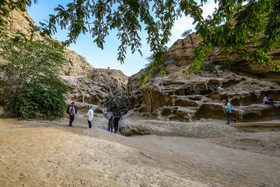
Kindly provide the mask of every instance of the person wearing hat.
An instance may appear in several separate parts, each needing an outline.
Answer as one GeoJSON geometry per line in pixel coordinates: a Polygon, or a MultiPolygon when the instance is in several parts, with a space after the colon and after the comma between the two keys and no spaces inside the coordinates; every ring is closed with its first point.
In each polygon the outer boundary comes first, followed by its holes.
{"type": "Polygon", "coordinates": [[[89,108],[88,113],[83,117],[87,117],[89,128],[93,127],[92,126],[92,123],[91,122],[93,118],[93,113],[94,113],[91,105],[89,105],[89,108]]]}

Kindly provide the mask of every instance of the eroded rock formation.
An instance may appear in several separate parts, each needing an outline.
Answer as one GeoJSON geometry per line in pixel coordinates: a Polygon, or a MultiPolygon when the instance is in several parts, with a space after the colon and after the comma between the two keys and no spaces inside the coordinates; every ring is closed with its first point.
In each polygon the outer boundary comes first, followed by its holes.
{"type": "Polygon", "coordinates": [[[69,76],[65,75],[61,76],[66,85],[69,87],[69,93],[68,97],[73,101],[78,102],[81,108],[86,107],[88,103],[95,105],[100,106],[109,110],[110,111],[117,111],[126,110],[130,108],[127,97],[127,77],[121,71],[117,70],[100,69],[96,69],[92,68],[88,75],[84,76],[83,75],[69,76]]]}
{"type": "MultiPolygon", "coordinates": [[[[201,40],[196,34],[192,34],[192,42],[189,37],[176,41],[166,54],[164,65],[167,76],[163,77],[156,71],[148,80],[145,86],[140,86],[139,83],[140,76],[143,72],[143,70],[129,78],[128,86],[129,94],[129,98],[134,108],[134,112],[153,119],[189,122],[199,120],[203,118],[220,119],[225,119],[225,99],[229,98],[233,106],[232,115],[240,121],[258,121],[280,119],[280,103],[277,102],[274,107],[262,104],[265,94],[269,94],[275,101],[280,101],[280,73],[272,72],[272,67],[266,66],[261,66],[254,64],[250,64],[237,57],[231,57],[228,53],[215,50],[205,58],[205,65],[211,63],[213,71],[201,70],[186,78],[186,71],[194,59],[194,49],[201,40]],[[215,84],[219,85],[219,90],[207,95],[200,95],[199,92],[200,87],[211,87],[215,84]],[[184,89],[192,86],[195,88],[195,94],[189,95],[185,95],[184,89]],[[230,70],[220,70],[221,65],[226,62],[232,63],[230,70]]],[[[135,128],[129,128],[126,119],[122,129],[124,134],[136,132],[135,128]]],[[[280,48],[278,48],[269,55],[275,60],[280,60],[280,48]]]]}
{"type": "MultiPolygon", "coordinates": [[[[69,63],[66,64],[62,73],[61,71],[61,77],[63,81],[69,88],[69,92],[67,99],[69,104],[73,101],[75,101],[79,111],[86,111],[89,104],[94,105],[95,113],[101,114],[107,110],[117,112],[117,111],[126,110],[130,108],[127,95],[127,85],[128,77],[118,70],[98,69],[94,68],[87,62],[85,58],[78,54],[74,51],[65,48],[65,56],[69,63]]],[[[6,20],[6,26],[10,32],[20,32],[30,36],[32,29],[35,25],[34,21],[30,17],[26,11],[19,11],[15,10],[10,12],[9,16],[6,20]]],[[[38,40],[42,40],[48,36],[43,36],[38,32],[34,32],[34,39],[38,40]]]]}

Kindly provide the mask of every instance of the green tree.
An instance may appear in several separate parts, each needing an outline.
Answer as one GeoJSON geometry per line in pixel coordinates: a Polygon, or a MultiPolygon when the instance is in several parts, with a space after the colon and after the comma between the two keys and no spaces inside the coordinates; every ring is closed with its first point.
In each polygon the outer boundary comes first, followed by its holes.
{"type": "Polygon", "coordinates": [[[63,54],[64,47],[57,42],[50,39],[40,40],[35,41],[28,39],[21,35],[14,35],[10,34],[6,35],[2,33],[0,40],[0,79],[1,95],[0,100],[4,105],[6,110],[15,116],[25,118],[38,117],[51,118],[62,117],[65,112],[66,105],[64,96],[67,92],[67,87],[63,84],[58,75],[66,61],[63,54]]]}
{"type": "MultiPolygon", "coordinates": [[[[201,8],[208,0],[166,0],[73,0],[64,7],[60,5],[55,9],[57,13],[54,15],[50,15],[48,22],[42,24],[41,28],[43,32],[49,35],[57,32],[56,27],[59,25],[63,29],[69,29],[68,39],[64,44],[69,44],[75,41],[81,33],[90,32],[96,44],[102,49],[106,38],[111,30],[118,30],[117,36],[121,43],[118,49],[118,60],[123,64],[128,46],[133,53],[137,51],[141,53],[141,39],[138,34],[143,28],[148,34],[147,41],[154,56],[154,60],[146,69],[145,73],[141,79],[142,83],[146,81],[148,75],[152,73],[155,68],[159,68],[162,74],[165,74],[162,63],[164,58],[167,43],[168,43],[175,20],[183,15],[193,18],[197,34],[201,36],[203,40],[195,50],[196,58],[187,72],[187,75],[200,69],[202,63],[205,57],[212,49],[217,47],[221,50],[227,50],[233,55],[238,55],[248,61],[265,65],[272,65],[275,71],[279,71],[279,64],[272,61],[268,54],[279,45],[280,33],[280,0],[214,0],[219,5],[212,15],[205,19],[201,16],[203,12],[201,8]]],[[[28,1],[18,0],[13,3],[17,2],[30,4],[30,0],[28,1]]],[[[1,0],[6,2],[9,0],[1,0]]]]}

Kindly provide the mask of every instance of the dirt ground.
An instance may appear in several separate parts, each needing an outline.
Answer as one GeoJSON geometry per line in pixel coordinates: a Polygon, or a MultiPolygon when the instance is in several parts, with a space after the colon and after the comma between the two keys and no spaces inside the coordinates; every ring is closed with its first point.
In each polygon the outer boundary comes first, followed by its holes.
{"type": "Polygon", "coordinates": [[[280,186],[280,135],[279,131],[264,130],[251,132],[240,132],[226,136],[211,138],[173,137],[149,135],[124,137],[119,134],[107,132],[104,128],[106,120],[102,119],[93,123],[93,128],[88,130],[85,119],[76,119],[73,128],[67,126],[67,121],[19,121],[15,119],[0,119],[0,186],[134,186],[254,186],[280,186]]]}

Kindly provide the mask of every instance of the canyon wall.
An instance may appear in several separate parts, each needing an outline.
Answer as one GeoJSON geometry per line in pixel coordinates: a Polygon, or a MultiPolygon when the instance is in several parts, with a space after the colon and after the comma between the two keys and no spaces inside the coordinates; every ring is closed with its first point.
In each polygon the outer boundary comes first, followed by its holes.
{"type": "MultiPolygon", "coordinates": [[[[186,78],[186,71],[195,58],[194,51],[201,39],[198,35],[192,34],[191,36],[176,41],[167,52],[164,62],[164,68],[167,75],[164,77],[156,70],[143,87],[139,83],[140,76],[145,72],[143,70],[130,77],[128,83],[129,99],[134,108],[133,112],[143,116],[164,121],[168,120],[177,121],[190,122],[202,119],[225,119],[225,99],[229,98],[233,106],[232,115],[239,121],[258,121],[280,119],[280,103],[278,102],[273,106],[263,104],[263,98],[267,93],[276,101],[280,101],[280,73],[273,72],[272,66],[261,66],[257,64],[251,64],[237,57],[230,56],[229,53],[220,51],[216,49],[206,57],[205,61],[202,66],[202,69],[186,78]],[[219,89],[210,94],[202,95],[199,93],[201,87],[212,87],[219,84],[219,89]],[[185,88],[194,86],[195,94],[185,95],[185,88]],[[230,69],[223,69],[224,63],[230,64],[230,69]]],[[[280,60],[280,47],[269,54],[273,60],[280,60]]]]}

